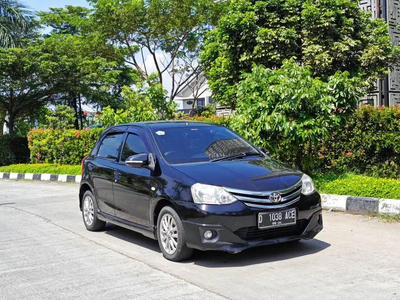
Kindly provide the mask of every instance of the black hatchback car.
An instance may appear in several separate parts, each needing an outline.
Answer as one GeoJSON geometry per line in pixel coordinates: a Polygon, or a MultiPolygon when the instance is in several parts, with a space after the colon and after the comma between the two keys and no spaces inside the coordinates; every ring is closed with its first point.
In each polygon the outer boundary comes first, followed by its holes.
{"type": "Polygon", "coordinates": [[[86,229],[93,231],[102,229],[107,221],[131,229],[151,238],[157,239],[164,257],[170,260],[177,261],[189,258],[194,249],[207,250],[220,250],[236,253],[250,247],[312,238],[323,228],[320,196],[315,190],[310,177],[273,159],[237,134],[222,126],[208,123],[177,121],[165,122],[151,122],[112,126],[104,131],[90,154],[82,161],[82,177],[79,196],[79,204],[86,229]]]}

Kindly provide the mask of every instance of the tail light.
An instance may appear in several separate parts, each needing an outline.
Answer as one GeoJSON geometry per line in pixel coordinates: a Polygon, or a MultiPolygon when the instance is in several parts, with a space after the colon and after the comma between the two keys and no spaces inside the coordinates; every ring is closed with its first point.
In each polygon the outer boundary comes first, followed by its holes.
{"type": "Polygon", "coordinates": [[[81,166],[81,175],[83,175],[83,173],[84,163],[86,159],[88,156],[86,156],[82,159],[81,166]]]}

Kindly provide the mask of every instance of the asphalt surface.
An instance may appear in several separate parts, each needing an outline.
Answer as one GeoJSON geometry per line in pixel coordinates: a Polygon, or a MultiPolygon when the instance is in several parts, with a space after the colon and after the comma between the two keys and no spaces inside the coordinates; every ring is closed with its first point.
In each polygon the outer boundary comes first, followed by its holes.
{"type": "Polygon", "coordinates": [[[314,240],[301,242],[297,244],[284,244],[251,249],[235,255],[221,252],[196,252],[191,260],[183,263],[175,263],[165,260],[159,250],[157,242],[125,229],[108,224],[105,231],[96,233],[85,231],[78,205],[78,184],[70,184],[0,180],[0,299],[204,299],[400,299],[400,224],[387,223],[368,217],[328,212],[324,212],[324,230],[314,240]]]}

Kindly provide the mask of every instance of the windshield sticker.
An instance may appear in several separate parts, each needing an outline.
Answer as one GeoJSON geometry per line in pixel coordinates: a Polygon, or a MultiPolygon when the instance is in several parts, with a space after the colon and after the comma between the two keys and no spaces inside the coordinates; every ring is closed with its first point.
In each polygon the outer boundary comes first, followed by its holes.
{"type": "Polygon", "coordinates": [[[156,134],[160,136],[161,136],[165,135],[165,131],[157,131],[156,134]]]}

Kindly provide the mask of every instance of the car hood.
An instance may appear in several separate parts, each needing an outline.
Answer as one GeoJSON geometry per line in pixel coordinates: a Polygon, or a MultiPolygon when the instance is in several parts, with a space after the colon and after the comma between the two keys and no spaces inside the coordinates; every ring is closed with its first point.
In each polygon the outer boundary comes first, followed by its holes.
{"type": "Polygon", "coordinates": [[[269,191],[285,189],[295,184],[301,179],[302,173],[299,171],[270,158],[260,158],[258,159],[243,159],[231,161],[227,161],[185,164],[173,165],[173,168],[190,177],[200,183],[253,191],[269,191]]]}

